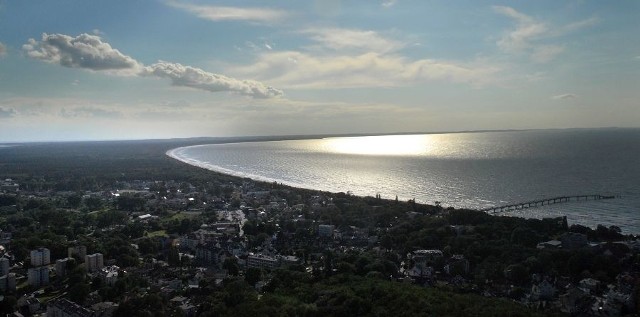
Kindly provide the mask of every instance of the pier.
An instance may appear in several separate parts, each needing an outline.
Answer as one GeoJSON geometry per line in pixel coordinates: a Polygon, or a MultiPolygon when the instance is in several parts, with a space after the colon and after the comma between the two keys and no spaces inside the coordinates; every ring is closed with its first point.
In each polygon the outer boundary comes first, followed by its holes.
{"type": "Polygon", "coordinates": [[[583,201],[596,200],[613,199],[617,196],[609,195],[575,195],[573,196],[564,196],[538,200],[519,203],[482,209],[480,211],[491,213],[497,213],[514,211],[529,208],[542,206],[575,201],[583,201]]]}

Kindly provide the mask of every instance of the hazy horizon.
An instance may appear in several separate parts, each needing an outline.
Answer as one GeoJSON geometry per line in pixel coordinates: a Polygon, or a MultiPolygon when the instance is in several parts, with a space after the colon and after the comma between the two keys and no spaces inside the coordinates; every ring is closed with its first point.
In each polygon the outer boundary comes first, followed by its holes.
{"type": "Polygon", "coordinates": [[[404,0],[279,2],[241,1],[184,1],[172,0],[116,3],[108,1],[0,1],[0,142],[169,139],[174,138],[346,134],[429,133],[467,131],[623,127],[640,128],[640,41],[631,41],[640,31],[637,15],[640,10],[640,2],[556,1],[517,2],[509,1],[408,1],[404,0]]]}

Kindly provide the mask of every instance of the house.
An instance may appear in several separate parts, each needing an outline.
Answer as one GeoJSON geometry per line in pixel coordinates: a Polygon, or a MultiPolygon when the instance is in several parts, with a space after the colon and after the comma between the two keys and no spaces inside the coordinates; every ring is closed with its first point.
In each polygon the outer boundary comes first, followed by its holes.
{"type": "Polygon", "coordinates": [[[447,262],[448,262],[444,267],[445,272],[450,275],[465,275],[469,272],[470,264],[468,260],[463,255],[457,254],[451,257],[447,262]]]}
{"type": "Polygon", "coordinates": [[[333,238],[335,227],[334,225],[333,225],[322,224],[318,226],[318,235],[321,237],[333,238]]]}
{"type": "Polygon", "coordinates": [[[577,287],[570,287],[565,294],[560,295],[559,299],[560,305],[560,310],[565,313],[574,314],[582,312],[590,308],[591,304],[591,298],[588,293],[581,289],[577,287]]]}
{"type": "Polygon", "coordinates": [[[592,294],[596,293],[598,290],[601,284],[598,280],[591,278],[584,278],[586,279],[582,279],[579,283],[579,287],[583,289],[584,290],[586,290],[592,294]]]}
{"type": "Polygon", "coordinates": [[[537,249],[560,249],[562,246],[562,242],[558,240],[549,240],[551,241],[541,242],[537,244],[537,249]]]}
{"type": "Polygon", "coordinates": [[[533,285],[531,289],[531,301],[548,301],[552,300],[555,294],[556,290],[553,285],[545,279],[541,282],[533,285]]]}
{"type": "Polygon", "coordinates": [[[589,243],[586,235],[578,233],[572,232],[567,232],[562,234],[559,239],[562,243],[562,249],[577,249],[582,248],[588,246],[589,243]]]}

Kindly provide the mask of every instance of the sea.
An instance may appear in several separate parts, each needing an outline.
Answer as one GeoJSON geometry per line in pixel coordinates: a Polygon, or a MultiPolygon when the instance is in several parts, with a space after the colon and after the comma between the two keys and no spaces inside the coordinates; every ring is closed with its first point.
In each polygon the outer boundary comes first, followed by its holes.
{"type": "Polygon", "coordinates": [[[232,175],[300,187],[365,196],[381,195],[382,198],[403,200],[414,199],[418,202],[433,204],[438,203],[446,207],[481,209],[561,196],[584,195],[611,195],[614,199],[570,202],[524,209],[503,214],[531,218],[567,216],[569,223],[594,227],[599,224],[620,227],[623,233],[640,234],[640,129],[579,129],[388,135],[321,138],[317,139],[199,145],[168,150],[167,155],[189,164],[232,175]]]}

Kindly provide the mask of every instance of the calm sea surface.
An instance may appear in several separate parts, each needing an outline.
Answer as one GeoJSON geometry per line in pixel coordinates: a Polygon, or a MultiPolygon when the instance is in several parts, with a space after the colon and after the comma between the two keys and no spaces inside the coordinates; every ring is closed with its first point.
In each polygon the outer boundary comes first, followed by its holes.
{"type": "Polygon", "coordinates": [[[567,215],[570,222],[591,226],[600,224],[620,226],[625,233],[640,233],[640,129],[600,129],[596,130],[557,130],[380,136],[206,145],[180,148],[169,151],[168,155],[192,165],[238,176],[285,183],[292,186],[373,196],[379,194],[384,198],[393,199],[397,196],[402,200],[415,198],[418,202],[433,203],[438,200],[443,206],[483,208],[558,196],[587,194],[620,195],[617,199],[583,202],[574,202],[527,209],[510,214],[528,217],[551,217],[567,215]]]}

